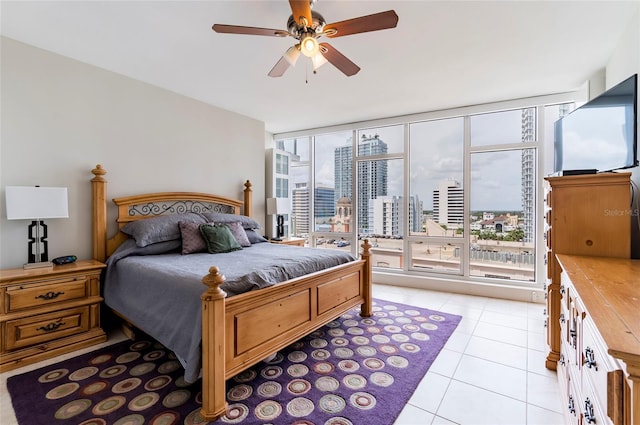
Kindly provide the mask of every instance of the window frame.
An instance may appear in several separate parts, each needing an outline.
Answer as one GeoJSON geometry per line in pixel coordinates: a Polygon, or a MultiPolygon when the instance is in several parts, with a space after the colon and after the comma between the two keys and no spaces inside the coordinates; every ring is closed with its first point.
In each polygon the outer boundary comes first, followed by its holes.
{"type": "MultiPolygon", "coordinates": [[[[543,205],[542,198],[544,191],[542,177],[553,172],[548,168],[549,156],[553,154],[553,141],[545,140],[545,107],[556,104],[578,102],[588,96],[585,89],[578,91],[497,102],[451,109],[420,113],[313,129],[273,134],[274,142],[284,139],[308,137],[310,145],[310,174],[309,179],[311,188],[315,187],[315,150],[316,136],[329,133],[352,131],[352,136],[354,165],[353,170],[353,187],[357,187],[357,162],[384,159],[402,159],[404,163],[403,195],[405,200],[409,199],[410,184],[409,128],[412,123],[458,117],[464,118],[463,188],[471,188],[470,163],[472,153],[502,150],[514,150],[535,149],[535,220],[535,282],[478,277],[469,275],[470,219],[465,218],[463,226],[464,237],[460,238],[438,238],[445,242],[450,242],[462,247],[460,261],[461,273],[427,272],[411,267],[411,261],[406,260],[411,254],[411,246],[416,242],[434,242],[434,238],[412,235],[407,231],[403,238],[403,253],[405,260],[402,269],[390,269],[374,267],[374,273],[387,273],[412,276],[432,276],[436,278],[452,279],[476,283],[498,283],[513,286],[523,286],[542,285],[545,279],[543,227],[543,205]],[[536,108],[536,138],[534,142],[517,142],[505,144],[471,146],[470,116],[523,108],[536,108]],[[360,132],[393,125],[404,125],[404,148],[403,152],[357,158],[357,137],[360,132]]],[[[315,246],[315,240],[331,236],[325,232],[316,232],[310,228],[309,246],[315,246]]],[[[353,244],[358,238],[358,225],[351,230],[352,250],[355,255],[358,244],[353,244]]],[[[465,215],[469,211],[470,199],[470,190],[464,190],[464,205],[465,215]]],[[[403,214],[403,228],[408,230],[409,214],[403,214]]],[[[314,208],[313,193],[311,193],[310,212],[312,222],[314,208]]],[[[357,196],[354,196],[353,208],[357,211],[357,196]]]]}

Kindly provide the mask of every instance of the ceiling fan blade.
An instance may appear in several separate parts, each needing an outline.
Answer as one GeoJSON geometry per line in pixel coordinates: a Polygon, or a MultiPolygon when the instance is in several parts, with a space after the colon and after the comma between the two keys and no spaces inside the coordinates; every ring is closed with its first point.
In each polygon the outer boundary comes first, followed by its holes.
{"type": "Polygon", "coordinates": [[[398,16],[394,10],[389,10],[387,11],[378,13],[342,21],[328,24],[325,25],[323,32],[325,32],[326,36],[332,38],[355,34],[392,28],[396,27],[398,20],[398,16]]]}
{"type": "Polygon", "coordinates": [[[311,26],[313,22],[312,17],[311,8],[309,0],[289,0],[290,5],[295,22],[299,25],[303,24],[301,17],[305,17],[307,26],[311,26]]]}
{"type": "Polygon", "coordinates": [[[212,28],[217,33],[239,34],[254,35],[283,37],[289,35],[288,31],[281,30],[264,28],[243,26],[232,25],[218,24],[214,24],[212,28]]]}
{"type": "Polygon", "coordinates": [[[290,65],[285,56],[282,56],[280,59],[274,66],[268,74],[268,76],[273,77],[281,77],[286,71],[289,67],[290,65]]]}
{"type": "Polygon", "coordinates": [[[347,76],[351,76],[354,75],[360,71],[359,67],[345,56],[334,48],[328,43],[320,43],[320,52],[326,59],[347,76]]]}

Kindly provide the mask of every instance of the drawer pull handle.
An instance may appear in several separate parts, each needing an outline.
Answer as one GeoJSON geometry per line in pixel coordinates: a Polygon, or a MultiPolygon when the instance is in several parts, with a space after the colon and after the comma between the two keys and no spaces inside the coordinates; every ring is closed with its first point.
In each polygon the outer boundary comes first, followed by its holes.
{"type": "Polygon", "coordinates": [[[65,324],[65,322],[62,322],[62,319],[60,319],[56,322],[52,322],[44,326],[37,328],[37,330],[41,330],[45,332],[49,332],[57,330],[59,328],[65,324]]]}
{"type": "Polygon", "coordinates": [[[584,365],[589,368],[593,368],[597,371],[598,370],[594,352],[592,348],[588,347],[586,347],[584,354],[583,365],[584,365]]]}
{"type": "Polygon", "coordinates": [[[574,414],[574,416],[576,411],[575,408],[575,403],[573,397],[574,396],[570,396],[568,402],[568,408],[569,412],[574,414]]]}
{"type": "Polygon", "coordinates": [[[34,298],[38,299],[47,300],[51,300],[56,298],[59,296],[64,294],[64,292],[56,292],[50,291],[46,293],[38,295],[34,298]]]}
{"type": "Polygon", "coordinates": [[[560,359],[559,361],[562,366],[565,366],[566,362],[565,363],[565,358],[564,354],[561,354],[560,359]]]}
{"type": "Polygon", "coordinates": [[[571,338],[571,344],[575,349],[577,346],[577,333],[575,329],[570,329],[569,334],[571,338]]]}
{"type": "Polygon", "coordinates": [[[563,294],[566,292],[565,289],[564,285],[561,285],[560,288],[560,293],[563,294]]]}
{"type": "Polygon", "coordinates": [[[584,407],[585,407],[584,417],[587,422],[587,423],[594,424],[596,423],[596,418],[594,412],[593,405],[588,397],[585,401],[584,407]]]}
{"type": "Polygon", "coordinates": [[[565,323],[565,320],[564,313],[561,313],[559,317],[560,324],[561,323],[565,323]]]}

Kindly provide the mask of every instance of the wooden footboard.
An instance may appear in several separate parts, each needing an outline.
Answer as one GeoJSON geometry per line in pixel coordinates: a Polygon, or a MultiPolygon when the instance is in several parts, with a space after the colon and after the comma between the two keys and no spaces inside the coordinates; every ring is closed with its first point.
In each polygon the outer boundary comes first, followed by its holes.
{"type": "MultiPolygon", "coordinates": [[[[204,419],[211,421],[226,413],[226,380],[338,317],[356,306],[360,305],[362,317],[370,317],[372,310],[370,243],[365,239],[360,259],[259,290],[237,295],[228,299],[220,287],[224,282],[224,276],[218,268],[213,266],[202,280],[208,288],[202,295],[202,390],[203,400],[201,414],[204,419]]],[[[167,208],[161,207],[161,215],[195,200],[197,208],[212,203],[227,208],[229,212],[238,214],[244,205],[244,215],[250,216],[252,203],[251,194],[251,184],[247,180],[244,191],[244,202],[208,194],[185,192],[157,193],[113,199],[118,208],[118,230],[128,222],[156,215],[145,212],[156,209],[148,207],[157,203],[168,203],[167,208]],[[140,214],[135,205],[144,205],[145,214],[140,214]]],[[[92,172],[93,255],[96,260],[103,261],[128,237],[119,231],[112,239],[107,236],[107,204],[105,171],[99,164],[92,172]]]]}
{"type": "Polygon", "coordinates": [[[202,338],[203,356],[203,400],[201,416],[210,421],[218,418],[226,412],[226,380],[338,317],[356,306],[361,305],[361,316],[370,317],[372,308],[369,241],[365,239],[360,260],[338,266],[275,285],[271,287],[238,295],[226,300],[225,293],[219,287],[225,280],[217,267],[212,267],[209,274],[203,278],[203,283],[209,287],[202,296],[203,326],[202,338]]]}

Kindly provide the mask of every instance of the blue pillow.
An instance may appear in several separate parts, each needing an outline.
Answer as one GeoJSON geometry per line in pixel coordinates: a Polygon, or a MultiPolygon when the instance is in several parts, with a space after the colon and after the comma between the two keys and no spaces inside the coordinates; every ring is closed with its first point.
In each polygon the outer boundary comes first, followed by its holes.
{"type": "Polygon", "coordinates": [[[252,229],[245,229],[245,232],[250,243],[253,244],[264,242],[268,242],[269,241],[262,236],[256,231],[252,229]]]}
{"type": "Polygon", "coordinates": [[[165,215],[129,222],[120,230],[124,233],[134,238],[138,247],[144,247],[151,244],[167,241],[181,239],[181,234],[179,224],[181,222],[207,223],[207,221],[199,214],[190,212],[181,214],[165,215]]]}
{"type": "Polygon", "coordinates": [[[223,223],[240,222],[244,229],[260,229],[260,224],[253,219],[249,217],[242,215],[225,213],[211,212],[206,212],[201,214],[205,218],[207,222],[223,223]]]}

